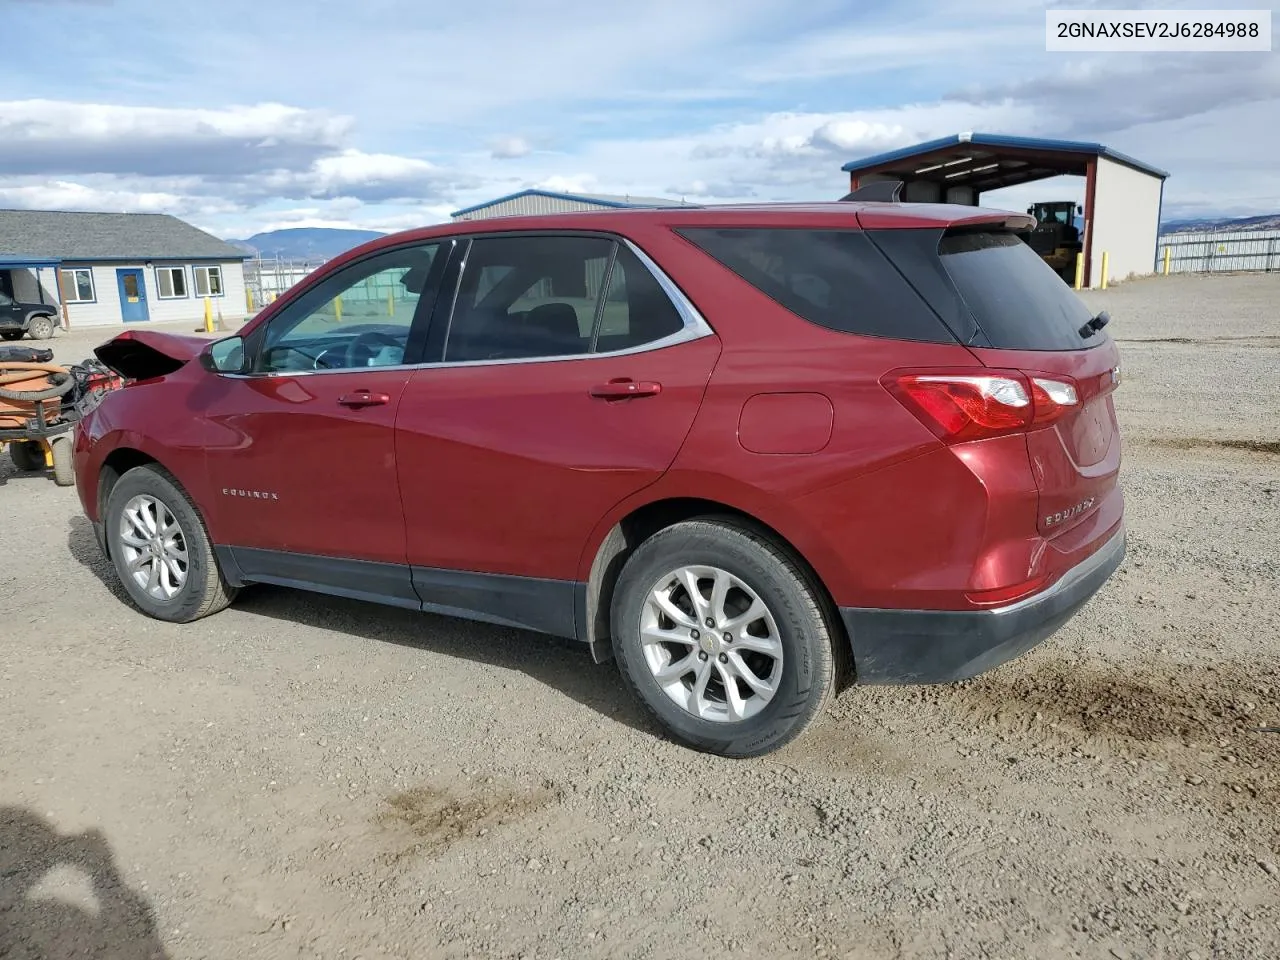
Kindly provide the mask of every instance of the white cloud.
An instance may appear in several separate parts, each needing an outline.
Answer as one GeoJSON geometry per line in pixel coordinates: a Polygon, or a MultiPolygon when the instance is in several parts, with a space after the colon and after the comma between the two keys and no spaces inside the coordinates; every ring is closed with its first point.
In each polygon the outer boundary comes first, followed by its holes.
{"type": "Polygon", "coordinates": [[[523,137],[511,136],[497,139],[491,143],[491,156],[495,159],[516,159],[526,156],[532,151],[532,147],[523,137]]]}
{"type": "Polygon", "coordinates": [[[214,216],[235,211],[239,206],[212,196],[196,196],[112,182],[109,178],[101,186],[65,180],[53,180],[42,182],[0,182],[0,206],[18,209],[46,209],[88,211],[171,213],[182,215],[214,216]]]}
{"type": "Polygon", "coordinates": [[[426,160],[387,154],[372,154],[353,149],[348,149],[336,155],[319,158],[311,169],[296,178],[298,182],[307,187],[311,195],[334,197],[352,195],[362,199],[401,200],[437,194],[454,176],[426,160]]]}
{"type": "Polygon", "coordinates": [[[340,146],[351,131],[352,119],[275,103],[196,110],[45,100],[0,101],[0,174],[29,175],[101,173],[148,176],[189,175],[243,175],[276,167],[304,165],[340,146]]]}
{"type": "Polygon", "coordinates": [[[597,178],[594,174],[581,173],[570,175],[553,175],[538,180],[532,184],[534,188],[563,193],[595,193],[608,192],[601,189],[597,178]]]}

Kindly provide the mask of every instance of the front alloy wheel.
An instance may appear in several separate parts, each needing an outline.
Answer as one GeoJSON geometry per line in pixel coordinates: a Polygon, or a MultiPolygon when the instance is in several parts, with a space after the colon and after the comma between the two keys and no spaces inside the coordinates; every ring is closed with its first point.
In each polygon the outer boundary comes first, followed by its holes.
{"type": "Polygon", "coordinates": [[[178,521],[163,503],[148,494],[138,494],[125,504],[119,520],[119,540],[126,568],[135,583],[152,599],[162,602],[172,601],[186,584],[189,571],[189,563],[185,537],[178,521]]]}

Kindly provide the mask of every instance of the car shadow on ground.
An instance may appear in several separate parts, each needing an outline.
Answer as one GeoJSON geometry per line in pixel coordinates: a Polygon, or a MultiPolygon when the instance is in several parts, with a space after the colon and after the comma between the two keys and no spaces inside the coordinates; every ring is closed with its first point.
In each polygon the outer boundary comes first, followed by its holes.
{"type": "MultiPolygon", "coordinates": [[[[502,627],[270,585],[256,585],[242,591],[233,606],[235,610],[277,620],[419,649],[487,665],[495,668],[522,672],[614,721],[651,735],[662,735],[626,689],[614,663],[594,664],[585,644],[508,627],[502,627]]],[[[75,559],[90,570],[124,604],[130,603],[114,569],[98,547],[90,522],[77,515],[71,519],[67,546],[75,559]]]]}
{"type": "Polygon", "coordinates": [[[95,829],[75,834],[60,834],[50,823],[27,809],[4,806],[0,808],[0,956],[14,960],[67,960],[82,957],[109,957],[115,960],[165,960],[169,957],[158,937],[155,918],[150,906],[124,883],[106,839],[95,829]]]}

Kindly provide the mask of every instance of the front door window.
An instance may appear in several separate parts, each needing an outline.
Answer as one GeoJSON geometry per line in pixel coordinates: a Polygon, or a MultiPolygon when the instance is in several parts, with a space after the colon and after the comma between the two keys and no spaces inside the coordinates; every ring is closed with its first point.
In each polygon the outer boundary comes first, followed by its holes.
{"type": "Polygon", "coordinates": [[[401,248],[377,255],[339,272],[314,287],[269,322],[255,372],[268,373],[342,370],[403,365],[411,327],[421,302],[426,298],[425,310],[434,302],[435,265],[440,244],[401,248]]]}

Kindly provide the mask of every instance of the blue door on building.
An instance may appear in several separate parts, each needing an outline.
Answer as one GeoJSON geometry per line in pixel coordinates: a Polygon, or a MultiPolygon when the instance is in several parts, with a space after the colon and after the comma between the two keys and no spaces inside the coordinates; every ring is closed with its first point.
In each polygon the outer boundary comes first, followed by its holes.
{"type": "Polygon", "coordinates": [[[142,270],[135,268],[128,269],[116,269],[122,318],[126,322],[149,321],[149,312],[146,295],[146,290],[142,270]]]}

